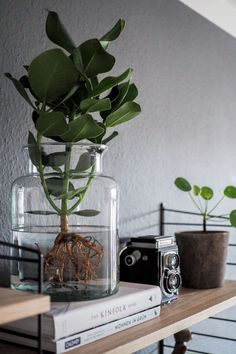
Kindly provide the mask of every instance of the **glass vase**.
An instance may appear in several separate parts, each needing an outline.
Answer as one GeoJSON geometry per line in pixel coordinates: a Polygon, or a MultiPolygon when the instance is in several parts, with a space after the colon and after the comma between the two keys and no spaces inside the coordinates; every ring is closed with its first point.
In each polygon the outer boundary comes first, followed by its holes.
{"type": "MultiPolygon", "coordinates": [[[[40,250],[44,256],[43,279],[43,292],[51,296],[52,301],[76,301],[100,298],[114,294],[118,289],[118,189],[115,180],[102,174],[102,156],[107,147],[103,145],[88,144],[54,143],[35,145],[28,145],[27,150],[30,156],[29,165],[29,172],[15,181],[12,187],[12,230],[14,243],[40,250]]],[[[38,288],[37,279],[37,266],[32,263],[14,262],[12,266],[11,277],[11,286],[16,289],[36,292],[38,288]]],[[[21,256],[32,258],[32,254],[21,251],[21,256]]]]}

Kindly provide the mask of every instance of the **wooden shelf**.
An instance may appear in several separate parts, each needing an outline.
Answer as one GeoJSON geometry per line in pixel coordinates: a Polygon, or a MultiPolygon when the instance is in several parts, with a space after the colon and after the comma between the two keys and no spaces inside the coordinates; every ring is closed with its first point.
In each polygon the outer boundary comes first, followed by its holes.
{"type": "Polygon", "coordinates": [[[5,288],[0,288],[0,325],[1,325],[21,319],[32,316],[37,315],[49,311],[50,307],[50,298],[47,296],[23,292],[18,291],[5,288]]]}
{"type": "Polygon", "coordinates": [[[187,289],[182,289],[181,293],[178,299],[171,304],[167,305],[162,308],[160,317],[105,338],[84,346],[80,348],[69,351],[68,354],[89,354],[93,353],[100,354],[123,354],[132,353],[156,342],[193,325],[230,307],[236,304],[236,281],[226,281],[224,287],[216,289],[205,290],[187,289]]]}
{"type": "MultiPolygon", "coordinates": [[[[156,342],[193,325],[230,307],[236,304],[236,281],[226,281],[224,287],[216,289],[204,290],[186,289],[182,289],[181,293],[178,299],[171,304],[167,305],[162,308],[160,317],[110,336],[79,348],[69,351],[68,354],[89,354],[93,353],[100,354],[125,354],[132,353],[156,342]]],[[[1,343],[1,352],[5,352],[13,354],[18,354],[20,351],[20,347],[16,347],[12,345],[1,343]]],[[[24,354],[31,354],[35,351],[31,349],[22,347],[24,354]]],[[[25,293],[21,295],[27,295],[25,293]]]]}

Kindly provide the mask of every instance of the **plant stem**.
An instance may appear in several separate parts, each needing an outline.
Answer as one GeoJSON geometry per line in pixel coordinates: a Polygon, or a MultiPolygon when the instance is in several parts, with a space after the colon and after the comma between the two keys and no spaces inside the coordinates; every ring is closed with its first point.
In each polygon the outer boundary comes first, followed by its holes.
{"type": "Polygon", "coordinates": [[[40,153],[40,159],[38,169],[39,174],[41,183],[46,197],[48,201],[55,211],[56,210],[59,215],[61,210],[56,206],[56,205],[51,198],[49,192],[48,193],[48,188],[45,180],[44,173],[44,168],[42,164],[42,157],[41,159],[42,154],[41,153],[42,149],[41,145],[42,141],[42,136],[43,135],[39,134],[37,136],[37,143],[40,153]]]}
{"type": "Polygon", "coordinates": [[[222,201],[225,197],[226,196],[221,197],[220,199],[216,204],[209,212],[208,214],[209,214],[217,208],[217,207],[222,201]]]}
{"type": "Polygon", "coordinates": [[[203,220],[203,232],[206,232],[206,217],[204,213],[203,220]]]}
{"type": "Polygon", "coordinates": [[[68,214],[71,214],[79,205],[83,200],[86,194],[88,189],[91,184],[93,179],[95,176],[95,163],[94,166],[93,166],[91,171],[90,174],[89,178],[85,187],[85,190],[81,193],[79,198],[77,202],[68,210],[68,214]]]}
{"type": "MultiPolygon", "coordinates": [[[[69,182],[70,184],[69,178],[69,174],[71,158],[72,147],[71,144],[67,144],[66,147],[66,159],[64,172],[63,189],[63,194],[64,194],[68,193],[69,189],[69,182]]],[[[61,206],[61,228],[62,232],[68,232],[68,215],[67,217],[68,211],[68,207],[67,205],[68,199],[66,196],[62,199],[61,206]]]]}
{"type": "Polygon", "coordinates": [[[195,201],[190,192],[188,192],[188,194],[190,197],[192,201],[196,207],[200,212],[202,214],[203,214],[203,210],[201,210],[201,209],[195,201]]]}

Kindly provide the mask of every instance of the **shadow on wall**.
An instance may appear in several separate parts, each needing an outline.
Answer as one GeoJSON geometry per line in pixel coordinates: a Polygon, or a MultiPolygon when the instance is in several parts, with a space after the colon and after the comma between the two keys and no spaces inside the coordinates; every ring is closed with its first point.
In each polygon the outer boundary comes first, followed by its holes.
{"type": "Polygon", "coordinates": [[[155,210],[143,213],[136,214],[135,216],[124,218],[121,221],[122,224],[124,224],[130,228],[132,228],[133,232],[141,232],[147,230],[147,231],[153,229],[155,230],[155,234],[159,232],[159,222],[160,208],[155,210]],[[132,226],[133,223],[133,228],[132,226]]]}

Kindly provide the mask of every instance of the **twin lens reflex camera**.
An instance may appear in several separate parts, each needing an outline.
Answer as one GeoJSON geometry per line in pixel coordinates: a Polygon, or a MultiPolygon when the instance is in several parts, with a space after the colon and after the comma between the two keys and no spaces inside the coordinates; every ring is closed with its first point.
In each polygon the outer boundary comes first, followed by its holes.
{"type": "Polygon", "coordinates": [[[180,274],[178,249],[173,236],[145,236],[141,237],[133,237],[120,252],[120,280],[122,281],[147,284],[151,284],[160,286],[162,293],[162,303],[167,303],[177,298],[179,289],[181,285],[181,278],[180,274]]]}

